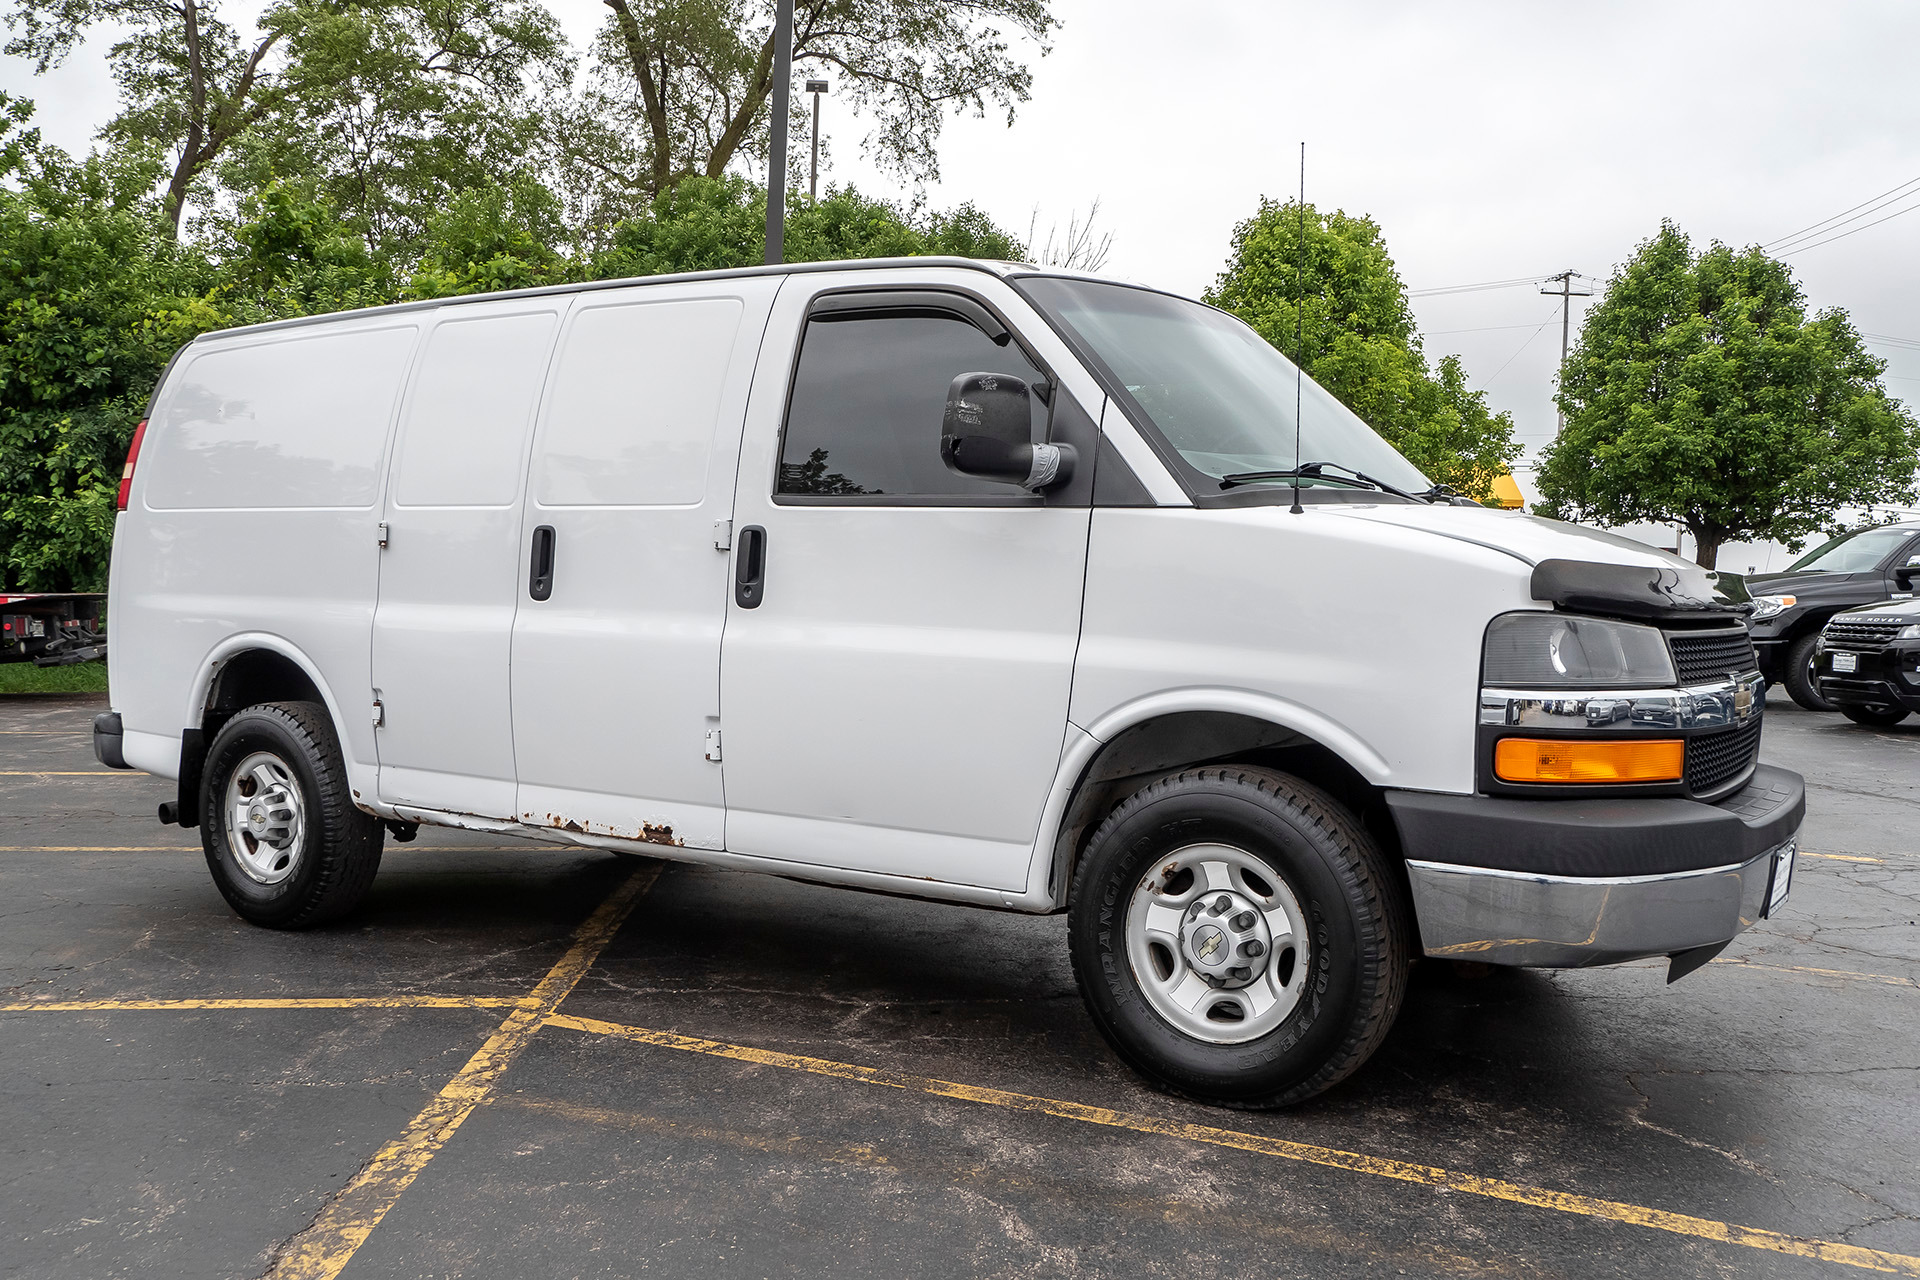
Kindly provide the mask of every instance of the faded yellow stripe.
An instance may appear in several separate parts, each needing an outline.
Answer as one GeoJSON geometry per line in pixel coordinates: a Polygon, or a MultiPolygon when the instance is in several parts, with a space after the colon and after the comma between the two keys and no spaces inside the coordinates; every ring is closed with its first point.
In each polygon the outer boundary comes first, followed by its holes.
{"type": "Polygon", "coordinates": [[[655,1046],[1058,1117],[1108,1127],[1172,1137],[1568,1213],[1894,1274],[1920,1277],[1920,1258],[1765,1230],[1641,1206],[1292,1141],[885,1070],[677,1035],[671,1033],[554,1013],[545,1019],[551,1025],[655,1046]]]}
{"type": "Polygon", "coordinates": [[[1710,962],[1711,964],[1753,969],[1771,972],[1799,974],[1848,980],[1865,981],[1899,986],[1920,987],[1920,980],[1899,976],[1801,966],[1772,965],[1736,958],[1720,958],[1710,962]]]}
{"type": "Polygon", "coordinates": [[[144,777],[152,775],[141,771],[112,770],[59,771],[53,770],[14,770],[0,772],[0,776],[43,777],[144,777]]]}
{"type": "Polygon", "coordinates": [[[422,996],[396,995],[364,997],[117,999],[65,1001],[35,1001],[0,1004],[0,1012],[60,1012],[172,1010],[267,1010],[393,1008],[509,1008],[521,1004],[519,997],[467,996],[422,996]]]}
{"type": "Polygon", "coordinates": [[[1799,856],[1821,859],[1863,863],[1883,863],[1885,859],[1877,857],[1858,855],[1846,855],[1826,853],[1816,853],[1800,849],[1799,856]]]}
{"type": "Polygon", "coordinates": [[[319,1214],[313,1223],[284,1247],[267,1274],[268,1280],[333,1280],[414,1180],[489,1092],[554,1010],[581,979],[659,874],[659,863],[631,874],[576,931],[572,947],[397,1139],[384,1146],[319,1214]]]}

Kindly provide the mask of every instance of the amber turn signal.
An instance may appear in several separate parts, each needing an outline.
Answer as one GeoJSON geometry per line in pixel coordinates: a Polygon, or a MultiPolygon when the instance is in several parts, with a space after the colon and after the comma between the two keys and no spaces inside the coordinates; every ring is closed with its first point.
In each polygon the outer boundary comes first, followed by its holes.
{"type": "Polygon", "coordinates": [[[1679,740],[1611,740],[1595,741],[1504,738],[1496,744],[1494,770],[1499,780],[1518,783],[1619,783],[1676,781],[1684,775],[1684,743],[1679,740]]]}

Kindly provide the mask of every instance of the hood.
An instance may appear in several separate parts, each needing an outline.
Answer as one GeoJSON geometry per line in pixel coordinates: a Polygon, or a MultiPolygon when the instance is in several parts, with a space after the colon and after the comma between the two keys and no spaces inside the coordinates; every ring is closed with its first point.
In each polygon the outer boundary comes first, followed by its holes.
{"type": "Polygon", "coordinates": [[[1704,570],[1681,557],[1616,534],[1519,512],[1456,506],[1383,505],[1329,506],[1321,509],[1350,518],[1390,524],[1500,551],[1532,567],[1532,597],[1577,611],[1655,620],[1711,613],[1743,613],[1749,611],[1747,591],[1740,576],[1704,570]]]}
{"type": "Polygon", "coordinates": [[[1877,604],[1850,609],[1834,615],[1835,620],[1895,622],[1901,623],[1920,622],[1920,600],[1908,599],[1889,601],[1877,604]]]}
{"type": "Polygon", "coordinates": [[[1345,516],[1418,529],[1440,536],[1500,550],[1534,565],[1553,558],[1621,565],[1697,570],[1697,566],[1671,553],[1610,532],[1513,511],[1454,506],[1384,505],[1328,506],[1322,509],[1345,516]]]}
{"type": "Polygon", "coordinates": [[[1748,575],[1746,581],[1749,591],[1755,594],[1786,594],[1848,583],[1859,574],[1827,571],[1796,572],[1782,572],[1748,575]]]}

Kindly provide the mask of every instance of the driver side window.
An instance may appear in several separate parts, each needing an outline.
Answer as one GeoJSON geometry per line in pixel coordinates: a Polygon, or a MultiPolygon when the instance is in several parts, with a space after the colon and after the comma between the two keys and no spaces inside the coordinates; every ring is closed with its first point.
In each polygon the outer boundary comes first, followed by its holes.
{"type": "MultiPolygon", "coordinates": [[[[939,446],[947,393],[952,380],[963,373],[989,372],[1013,375],[1032,384],[1043,377],[1014,342],[997,345],[978,328],[955,314],[827,314],[810,319],[804,332],[783,434],[776,494],[795,497],[871,499],[944,497],[1029,499],[1013,486],[956,474],[942,463],[939,446]]],[[[1045,440],[1045,406],[1034,398],[1034,440],[1045,440]]]]}

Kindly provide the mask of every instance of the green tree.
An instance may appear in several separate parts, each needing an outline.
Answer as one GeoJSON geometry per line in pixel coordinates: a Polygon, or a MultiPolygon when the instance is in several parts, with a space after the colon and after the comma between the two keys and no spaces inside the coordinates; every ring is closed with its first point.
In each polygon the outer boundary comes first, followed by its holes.
{"type": "Polygon", "coordinates": [[[362,235],[373,252],[396,260],[418,257],[428,223],[458,191],[522,185],[531,178],[541,130],[536,84],[565,74],[570,55],[556,21],[539,0],[283,0],[264,13],[262,24],[283,38],[283,62],[257,124],[230,151],[220,176],[231,191],[260,191],[277,175],[298,175],[300,181],[362,235]]]}
{"type": "MultiPolygon", "coordinates": [[[[741,177],[720,179],[690,178],[651,202],[640,216],[622,223],[613,234],[611,247],[594,258],[589,273],[597,279],[743,267],[764,261],[765,191],[741,177]]],[[[947,212],[919,213],[863,196],[851,187],[830,187],[819,201],[796,200],[790,205],[785,234],[786,259],[795,262],[939,254],[1002,259],[1021,258],[1023,246],[970,204],[947,212]]]]}
{"type": "MultiPolygon", "coordinates": [[[[722,178],[744,159],[765,162],[773,71],[773,0],[603,0],[611,13],[595,47],[595,67],[558,137],[561,153],[598,179],[602,200],[633,210],[691,177],[722,178]]],[[[884,168],[920,180],[938,177],[936,148],[945,112],[1004,111],[1009,121],[1031,90],[1031,73],[1012,47],[1015,40],[1043,44],[1055,24],[1048,0],[796,0],[793,63],[796,84],[808,75],[836,75],[836,99],[877,123],[867,145],[884,168]]]]}
{"type": "Polygon", "coordinates": [[[1698,564],[1712,568],[1722,543],[1751,538],[1796,544],[1834,523],[1841,507],[1914,501],[1920,426],[1879,384],[1886,363],[1867,352],[1844,311],[1834,307],[1808,317],[1804,296],[1787,267],[1755,247],[1737,251],[1716,242],[1697,256],[1680,228],[1667,221],[1610,279],[1563,371],[1558,400],[1567,424],[1541,460],[1542,513],[1613,525],[1638,521],[1681,522],[1695,538],[1698,564]]]}
{"type": "Polygon", "coordinates": [[[455,196],[444,210],[430,219],[423,240],[423,257],[407,288],[409,297],[440,297],[559,283],[578,277],[575,266],[551,246],[563,239],[558,200],[537,182],[524,181],[512,185],[470,189],[455,196]]]}
{"type": "Polygon", "coordinates": [[[104,589],[118,478],[129,442],[157,375],[181,340],[184,317],[207,314],[194,300],[214,285],[214,268],[196,248],[174,244],[149,194],[150,185],[98,155],[80,163],[37,146],[25,161],[20,190],[0,189],[0,570],[9,586],[28,589],[104,589]]]}
{"type": "Polygon", "coordinates": [[[178,239],[189,196],[204,189],[209,170],[259,115],[270,76],[264,62],[280,34],[271,30],[257,41],[243,41],[209,0],[12,0],[6,18],[14,35],[3,51],[33,60],[39,74],[60,63],[92,28],[107,26],[121,34],[107,55],[122,96],[122,112],[102,129],[102,138],[122,149],[168,157],[155,168],[168,176],[164,210],[178,239]]]}
{"type": "Polygon", "coordinates": [[[1337,211],[1325,215],[1314,207],[1263,199],[1258,214],[1236,226],[1227,265],[1205,300],[1236,314],[1337,397],[1431,478],[1483,502],[1518,454],[1510,414],[1489,412],[1482,393],[1470,390],[1458,357],[1446,356],[1435,370],[1429,367],[1402,282],[1376,222],[1337,211]]]}

